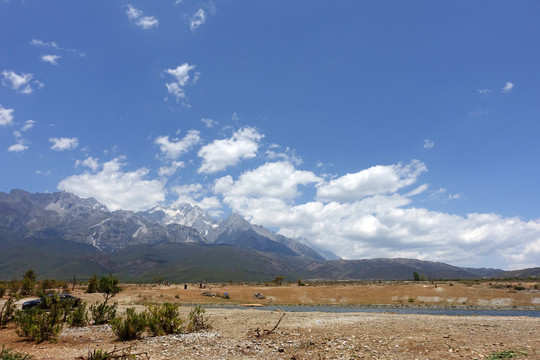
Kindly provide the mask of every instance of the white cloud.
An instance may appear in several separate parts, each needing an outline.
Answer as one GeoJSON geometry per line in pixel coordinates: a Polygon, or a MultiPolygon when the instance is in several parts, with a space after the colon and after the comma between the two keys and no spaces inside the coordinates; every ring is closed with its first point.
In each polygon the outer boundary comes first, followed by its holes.
{"type": "Polygon", "coordinates": [[[100,167],[99,160],[96,158],[90,156],[83,160],[77,160],[75,166],[85,166],[89,168],[94,172],[100,167]]]}
{"type": "Polygon", "coordinates": [[[159,168],[159,173],[158,171],[159,176],[164,177],[169,177],[175,174],[178,169],[183,167],[185,166],[184,162],[180,161],[172,161],[169,166],[163,166],[159,168]]]}
{"type": "Polygon", "coordinates": [[[221,203],[217,197],[213,196],[208,197],[201,184],[190,184],[186,185],[173,187],[172,191],[178,195],[178,199],[174,202],[178,204],[186,203],[198,206],[203,209],[210,212],[212,216],[218,216],[222,213],[220,209],[221,207],[221,203]]]}
{"type": "MultiPolygon", "coordinates": [[[[214,191],[223,196],[223,201],[234,211],[247,218],[253,223],[278,229],[285,236],[308,239],[316,246],[330,250],[344,258],[405,257],[445,262],[465,266],[474,266],[485,261],[499,261],[498,267],[519,268],[538,265],[540,230],[540,220],[523,221],[518,218],[504,218],[495,214],[470,214],[464,217],[410,206],[413,197],[426,190],[428,185],[421,185],[405,195],[396,192],[402,185],[416,179],[415,173],[422,172],[423,164],[413,162],[406,166],[400,164],[384,167],[390,174],[403,172],[410,173],[393,180],[393,185],[370,186],[368,180],[368,188],[375,188],[374,195],[365,196],[357,200],[345,203],[312,201],[296,204],[291,200],[295,195],[295,171],[289,165],[281,167],[287,171],[278,172],[281,176],[257,170],[242,174],[236,182],[230,175],[216,180],[214,191]],[[284,180],[288,174],[292,177],[289,181],[284,180]],[[268,187],[268,191],[263,191],[263,186],[268,187]],[[271,176],[267,180],[260,176],[271,176]],[[262,181],[262,186],[256,183],[262,181]]],[[[380,168],[376,166],[358,173],[380,168]]],[[[375,175],[372,180],[379,179],[375,175]]],[[[447,195],[444,188],[442,194],[447,195]]]]}
{"type": "Polygon", "coordinates": [[[288,162],[276,162],[272,163],[267,163],[254,170],[242,173],[235,183],[229,175],[217,180],[215,186],[215,191],[227,197],[251,197],[255,196],[272,197],[283,199],[292,199],[299,196],[298,186],[319,182],[322,180],[313,173],[309,171],[304,171],[296,170],[292,164],[288,162]]]}
{"type": "Polygon", "coordinates": [[[435,144],[432,140],[426,139],[425,138],[423,147],[427,149],[430,149],[434,147],[435,145],[435,144]]]}
{"type": "Polygon", "coordinates": [[[501,89],[501,92],[506,93],[510,93],[514,87],[515,86],[514,84],[510,82],[506,82],[505,86],[501,89]]]}
{"type": "Polygon", "coordinates": [[[188,151],[194,146],[198,144],[200,141],[199,131],[193,130],[189,130],[185,137],[181,139],[176,138],[171,140],[170,141],[168,136],[160,136],[156,138],[155,143],[159,145],[160,149],[165,155],[167,158],[174,159],[178,158],[179,156],[188,151]]]}
{"type": "MultiPolygon", "coordinates": [[[[69,52],[81,57],[85,57],[84,53],[76,49],[70,48],[64,48],[60,46],[55,42],[54,41],[48,42],[43,41],[39,39],[32,39],[30,43],[33,46],[42,47],[48,49],[53,49],[61,51],[69,52]]],[[[43,60],[43,55],[42,57],[42,61],[49,61],[44,59],[43,60]]],[[[47,56],[57,56],[55,55],[44,55],[47,56]]]]}
{"type": "Polygon", "coordinates": [[[257,143],[265,136],[260,134],[253,128],[246,127],[235,132],[230,139],[216,140],[202,147],[197,155],[202,158],[202,164],[198,171],[200,173],[214,173],[222,170],[230,166],[235,165],[242,159],[252,158],[256,156],[259,144],[257,143]]]}
{"type": "Polygon", "coordinates": [[[477,89],[478,93],[481,95],[488,95],[493,91],[490,89],[477,89]]]}
{"type": "Polygon", "coordinates": [[[208,128],[212,128],[218,124],[218,122],[210,118],[202,118],[201,120],[205,125],[208,128]]]}
{"type": "Polygon", "coordinates": [[[8,151],[13,152],[21,152],[29,148],[28,147],[22,143],[18,143],[13,145],[8,148],[8,151]]]}
{"type": "Polygon", "coordinates": [[[28,120],[24,123],[26,124],[20,130],[24,132],[27,131],[33,127],[35,125],[36,121],[32,120],[28,120]]]}
{"type": "MultiPolygon", "coordinates": [[[[3,78],[2,83],[3,85],[23,94],[30,94],[34,91],[31,86],[31,81],[33,78],[33,74],[27,73],[23,73],[20,75],[10,70],[4,70],[2,73],[3,78]]],[[[37,81],[37,83],[40,88],[43,87],[41,82],[37,81]]]]}
{"type": "Polygon", "coordinates": [[[48,140],[54,144],[51,147],[52,150],[58,151],[71,150],[75,149],[78,145],[78,140],[76,137],[72,138],[66,138],[63,137],[59,138],[51,138],[48,140]]]}
{"type": "Polygon", "coordinates": [[[57,60],[61,58],[61,56],[48,54],[46,55],[42,55],[41,60],[45,62],[48,62],[54,65],[58,65],[57,60]]]}
{"type": "Polygon", "coordinates": [[[201,8],[199,8],[195,13],[190,16],[190,30],[195,31],[202,25],[206,22],[206,15],[205,11],[201,8]]]}
{"type": "Polygon", "coordinates": [[[166,86],[169,93],[177,98],[177,100],[185,98],[185,94],[184,87],[188,82],[190,78],[189,72],[195,68],[195,65],[191,65],[187,63],[183,64],[174,69],[167,69],[165,72],[175,78],[175,81],[170,83],[166,83],[166,86]]]}
{"type": "Polygon", "coordinates": [[[144,180],[149,171],[145,168],[141,168],[131,172],[123,172],[122,168],[125,164],[122,163],[123,158],[116,158],[104,164],[102,170],[94,174],[86,172],[82,174],[70,176],[61,181],[58,185],[58,190],[68,191],[82,197],[92,197],[104,204],[112,211],[120,209],[136,211],[144,210],[156,205],[165,200],[165,190],[162,182],[155,180],[144,180]]]}
{"type": "Polygon", "coordinates": [[[153,16],[143,16],[143,12],[141,10],[137,9],[130,4],[128,4],[126,13],[129,19],[134,22],[137,26],[141,27],[146,30],[153,27],[157,27],[159,23],[158,19],[153,16]]]}
{"type": "Polygon", "coordinates": [[[0,106],[0,126],[5,126],[12,125],[14,116],[13,115],[14,109],[12,109],[4,108],[1,104],[0,106]]]}
{"type": "Polygon", "coordinates": [[[403,165],[400,163],[396,165],[384,166],[379,165],[353,174],[348,174],[324,184],[320,185],[317,191],[317,198],[322,201],[334,201],[343,202],[354,201],[370,195],[393,193],[406,186],[412,185],[423,172],[427,171],[426,166],[421,162],[417,160],[413,160],[409,165],[403,165]]]}

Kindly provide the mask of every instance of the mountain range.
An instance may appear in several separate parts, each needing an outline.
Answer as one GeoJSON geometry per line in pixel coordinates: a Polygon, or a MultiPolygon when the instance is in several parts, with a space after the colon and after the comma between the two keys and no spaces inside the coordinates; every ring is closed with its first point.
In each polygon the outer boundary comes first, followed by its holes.
{"type": "MultiPolygon", "coordinates": [[[[163,278],[169,281],[268,281],[278,274],[290,279],[360,280],[373,279],[411,279],[414,271],[432,278],[458,278],[503,277],[507,275],[504,270],[462,268],[440,263],[408,259],[341,260],[335,254],[309,246],[309,241],[288,238],[257,225],[253,225],[237,214],[232,214],[223,220],[215,220],[201,208],[187,204],[159,206],[140,212],[120,210],[110,212],[106,206],[91,198],[82,198],[67,192],[32,194],[16,188],[9,193],[0,192],[0,279],[8,280],[19,276],[31,268],[42,278],[68,279],[74,276],[84,279],[93,274],[115,274],[125,281],[150,281],[156,278],[163,278]]],[[[524,272],[529,276],[540,273],[540,267],[524,272]]]]}

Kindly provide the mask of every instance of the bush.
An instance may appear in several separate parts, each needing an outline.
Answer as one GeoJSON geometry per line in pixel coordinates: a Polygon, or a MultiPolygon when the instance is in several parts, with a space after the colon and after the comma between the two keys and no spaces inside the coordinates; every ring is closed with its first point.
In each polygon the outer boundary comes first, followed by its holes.
{"type": "Polygon", "coordinates": [[[7,289],[6,285],[2,284],[0,284],[0,298],[2,298],[5,294],[7,290],[7,289]]]}
{"type": "Polygon", "coordinates": [[[33,357],[32,356],[27,354],[14,351],[10,348],[5,348],[5,345],[2,345],[2,348],[0,352],[0,360],[29,360],[33,357]]]}
{"type": "Polygon", "coordinates": [[[85,301],[81,301],[81,302],[77,308],[71,312],[68,318],[68,322],[71,327],[81,327],[87,325],[89,321],[89,319],[87,311],[87,304],[85,301]]]}
{"type": "Polygon", "coordinates": [[[117,302],[112,305],[107,305],[106,302],[100,303],[94,304],[90,306],[90,310],[92,319],[95,325],[99,325],[108,323],[112,319],[116,316],[117,302]]]}
{"type": "Polygon", "coordinates": [[[198,305],[194,308],[193,308],[189,315],[189,321],[187,327],[187,332],[192,332],[209,329],[212,327],[208,319],[204,317],[205,309],[198,305]]]}
{"type": "Polygon", "coordinates": [[[8,324],[8,323],[12,321],[15,313],[15,304],[16,296],[10,294],[10,295],[9,299],[5,302],[0,311],[0,326],[4,326],[8,324]]]}
{"type": "Polygon", "coordinates": [[[97,292],[98,284],[98,279],[96,274],[93,274],[90,278],[87,286],[86,293],[93,293],[97,292]]]}
{"type": "Polygon", "coordinates": [[[177,304],[167,303],[160,305],[154,305],[149,308],[148,323],[150,333],[154,336],[159,336],[169,334],[176,334],[181,332],[183,322],[179,315],[177,304]]]}
{"type": "Polygon", "coordinates": [[[51,342],[56,342],[59,334],[63,326],[61,319],[61,315],[56,306],[55,306],[49,311],[36,307],[25,311],[18,310],[15,316],[15,321],[18,325],[17,334],[39,343],[47,340],[51,342]]]}
{"type": "Polygon", "coordinates": [[[125,319],[119,318],[115,318],[111,320],[111,324],[113,332],[117,335],[118,339],[122,341],[131,340],[138,338],[146,328],[148,324],[148,317],[146,312],[141,313],[139,314],[135,313],[135,308],[127,308],[125,314],[125,319]]]}

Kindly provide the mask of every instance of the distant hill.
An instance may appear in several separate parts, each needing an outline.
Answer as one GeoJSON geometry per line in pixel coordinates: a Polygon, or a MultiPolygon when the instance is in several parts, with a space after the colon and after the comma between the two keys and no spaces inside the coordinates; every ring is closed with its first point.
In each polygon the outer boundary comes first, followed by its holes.
{"type": "Polygon", "coordinates": [[[83,199],[69,193],[31,194],[22,190],[13,190],[8,194],[0,192],[0,280],[9,280],[21,276],[27,269],[34,269],[40,278],[73,279],[86,279],[93,274],[115,274],[125,281],[151,281],[158,277],[174,282],[227,281],[268,281],[279,275],[285,276],[287,280],[308,279],[329,280],[408,280],[416,272],[432,279],[445,279],[493,277],[522,277],[539,276],[539,268],[508,272],[498,269],[461,268],[447,264],[409,259],[387,259],[341,260],[333,254],[310,247],[305,240],[299,241],[282,236],[260,226],[251,224],[235,213],[221,221],[213,220],[203,209],[183,203],[172,207],[158,207],[139,213],[121,210],[112,212],[94,199],[83,199]]]}

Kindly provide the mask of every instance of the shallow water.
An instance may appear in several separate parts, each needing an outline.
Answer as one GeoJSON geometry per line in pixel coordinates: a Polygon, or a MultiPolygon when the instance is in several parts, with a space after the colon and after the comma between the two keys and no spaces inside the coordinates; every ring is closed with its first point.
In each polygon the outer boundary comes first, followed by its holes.
{"type": "MultiPolygon", "coordinates": [[[[341,313],[355,313],[359,312],[368,313],[385,313],[408,314],[440,315],[463,316],[517,316],[540,317],[540,310],[516,310],[472,309],[438,308],[404,307],[379,307],[375,306],[371,307],[368,306],[364,307],[349,306],[345,307],[331,306],[287,306],[271,305],[273,306],[255,307],[252,309],[263,311],[272,311],[279,310],[287,312],[318,312],[341,313]]],[[[239,306],[232,306],[233,308],[246,309],[248,307],[239,306]]],[[[222,306],[211,306],[217,308],[222,308],[222,306]]],[[[225,308],[230,308],[230,305],[225,308]]]]}

